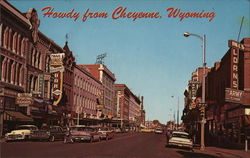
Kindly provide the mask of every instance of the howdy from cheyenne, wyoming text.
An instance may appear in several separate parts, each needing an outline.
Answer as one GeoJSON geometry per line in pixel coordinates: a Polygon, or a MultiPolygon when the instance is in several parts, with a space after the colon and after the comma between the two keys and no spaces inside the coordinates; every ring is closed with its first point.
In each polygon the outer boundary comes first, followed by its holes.
{"type": "MultiPolygon", "coordinates": [[[[138,19],[146,18],[153,19],[157,19],[162,18],[160,12],[141,12],[143,11],[137,12],[127,11],[127,7],[124,7],[120,6],[113,10],[111,14],[112,19],[123,19],[128,18],[133,20],[131,21],[134,21],[138,19]]],[[[215,12],[206,12],[202,10],[198,12],[184,12],[180,10],[182,9],[176,8],[171,7],[166,9],[167,13],[166,17],[171,18],[177,18],[181,21],[186,18],[207,18],[209,22],[212,21],[215,16],[215,12]]],[[[70,10],[72,11],[66,12],[61,12],[55,11],[54,7],[49,6],[44,7],[40,10],[43,11],[43,17],[60,18],[70,18],[75,20],[73,21],[77,21],[80,16],[80,12],[76,12],[75,9],[70,10]]],[[[88,18],[96,18],[94,19],[102,18],[106,18],[110,17],[108,12],[94,12],[87,8],[81,17],[81,19],[84,23],[88,18]]]]}

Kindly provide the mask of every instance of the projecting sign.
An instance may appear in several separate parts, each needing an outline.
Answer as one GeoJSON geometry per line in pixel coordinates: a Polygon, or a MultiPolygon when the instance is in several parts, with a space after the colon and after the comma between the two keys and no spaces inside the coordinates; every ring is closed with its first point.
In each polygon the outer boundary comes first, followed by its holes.
{"type": "Polygon", "coordinates": [[[18,93],[16,100],[16,104],[18,104],[20,106],[28,106],[32,104],[33,104],[33,100],[32,95],[31,93],[18,93]]]}
{"type": "Polygon", "coordinates": [[[58,53],[56,54],[51,54],[50,56],[51,60],[50,67],[50,73],[54,74],[53,75],[53,83],[52,90],[53,98],[54,100],[53,105],[58,105],[62,97],[63,85],[63,74],[64,70],[63,63],[63,59],[65,56],[65,54],[63,53],[58,53]]]}
{"type": "Polygon", "coordinates": [[[227,102],[238,103],[242,103],[244,91],[233,89],[230,88],[226,88],[225,93],[225,101],[227,102]]]}

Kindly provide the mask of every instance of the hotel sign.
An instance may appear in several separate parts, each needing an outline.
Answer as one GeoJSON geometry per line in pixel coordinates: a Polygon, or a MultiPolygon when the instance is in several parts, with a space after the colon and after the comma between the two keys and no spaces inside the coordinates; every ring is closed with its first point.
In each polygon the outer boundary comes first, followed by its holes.
{"type": "Polygon", "coordinates": [[[53,105],[57,106],[60,101],[62,97],[63,87],[63,74],[64,70],[63,63],[63,59],[65,55],[64,53],[59,53],[57,54],[52,54],[50,55],[51,59],[50,68],[50,73],[52,73],[53,77],[53,81],[52,92],[54,101],[53,104],[53,105]]]}
{"type": "Polygon", "coordinates": [[[243,101],[243,97],[244,91],[232,89],[230,88],[226,88],[225,93],[225,101],[228,102],[237,103],[241,103],[241,105],[243,101]]]}

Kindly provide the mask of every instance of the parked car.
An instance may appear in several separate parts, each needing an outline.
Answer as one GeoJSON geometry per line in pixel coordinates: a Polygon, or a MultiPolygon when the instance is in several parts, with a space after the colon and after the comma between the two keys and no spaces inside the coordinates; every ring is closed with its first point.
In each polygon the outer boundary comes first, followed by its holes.
{"type": "Polygon", "coordinates": [[[13,129],[10,133],[6,133],[5,136],[6,141],[17,140],[29,140],[31,138],[31,134],[35,131],[38,130],[38,127],[34,125],[22,125],[18,126],[14,131],[13,129]]]}
{"type": "Polygon", "coordinates": [[[122,133],[122,130],[119,128],[114,128],[113,132],[114,131],[116,133],[122,133]]]}
{"type": "Polygon", "coordinates": [[[44,126],[39,130],[34,131],[31,135],[31,139],[34,140],[45,140],[53,142],[53,141],[58,140],[64,140],[65,133],[61,127],[59,126],[44,126]]]}
{"type": "Polygon", "coordinates": [[[113,138],[114,136],[114,131],[106,127],[102,127],[98,128],[98,133],[99,131],[101,135],[101,139],[105,139],[108,140],[113,138]]]}
{"type": "Polygon", "coordinates": [[[167,144],[165,145],[169,146],[182,147],[186,148],[193,149],[193,144],[192,139],[191,139],[189,134],[185,132],[177,131],[173,131],[170,137],[167,141],[167,144]]]}
{"type": "Polygon", "coordinates": [[[86,141],[90,142],[97,141],[101,141],[101,135],[96,128],[91,127],[87,127],[83,125],[78,125],[74,126],[71,126],[69,129],[69,130],[64,139],[64,143],[80,141],[86,141]]]}
{"type": "Polygon", "coordinates": [[[156,128],[154,132],[157,134],[163,134],[163,129],[161,128],[156,128]]]}

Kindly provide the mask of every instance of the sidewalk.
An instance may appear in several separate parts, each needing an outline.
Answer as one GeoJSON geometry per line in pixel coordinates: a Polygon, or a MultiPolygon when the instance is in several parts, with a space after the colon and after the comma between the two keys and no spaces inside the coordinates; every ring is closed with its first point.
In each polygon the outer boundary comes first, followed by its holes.
{"type": "Polygon", "coordinates": [[[250,151],[249,149],[246,153],[242,148],[242,150],[234,149],[229,149],[218,147],[213,147],[209,146],[211,147],[206,147],[204,151],[199,150],[199,147],[195,147],[194,152],[197,153],[213,155],[215,157],[232,158],[250,158],[250,151]]]}

